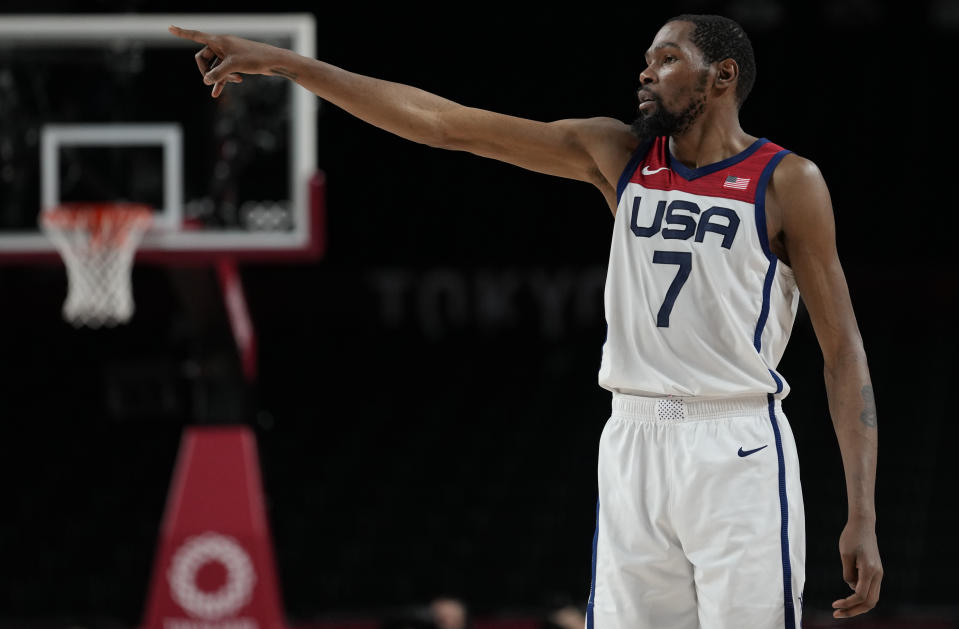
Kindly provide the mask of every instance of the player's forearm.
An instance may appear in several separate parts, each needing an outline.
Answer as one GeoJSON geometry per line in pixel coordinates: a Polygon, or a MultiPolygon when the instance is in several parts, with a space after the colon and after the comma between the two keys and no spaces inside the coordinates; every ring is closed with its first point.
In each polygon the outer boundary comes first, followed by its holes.
{"type": "Polygon", "coordinates": [[[280,51],[271,69],[271,73],[291,79],[323,99],[336,105],[351,114],[373,125],[407,139],[432,146],[445,146],[446,138],[441,116],[461,106],[451,101],[417,88],[353,73],[324,62],[299,55],[290,51],[280,51]]]}
{"type": "Polygon", "coordinates": [[[839,352],[833,360],[827,361],[825,369],[825,382],[830,412],[840,448],[845,474],[850,519],[875,520],[875,486],[878,437],[876,410],[866,357],[861,345],[857,343],[844,351],[839,352]]]}

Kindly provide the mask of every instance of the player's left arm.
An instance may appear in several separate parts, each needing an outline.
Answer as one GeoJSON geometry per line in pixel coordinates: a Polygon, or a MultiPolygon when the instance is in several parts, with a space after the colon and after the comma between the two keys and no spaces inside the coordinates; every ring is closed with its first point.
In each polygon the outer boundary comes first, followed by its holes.
{"type": "Polygon", "coordinates": [[[843,578],[855,593],[833,603],[835,618],[853,617],[871,609],[877,604],[883,572],[875,530],[876,514],[874,497],[878,440],[876,410],[865,351],[837,251],[833,210],[828,188],[819,169],[809,160],[790,154],[777,167],[770,182],[769,199],[778,210],[784,246],[823,354],[825,383],[830,413],[839,444],[845,475],[848,503],[848,519],[839,541],[843,578]]]}

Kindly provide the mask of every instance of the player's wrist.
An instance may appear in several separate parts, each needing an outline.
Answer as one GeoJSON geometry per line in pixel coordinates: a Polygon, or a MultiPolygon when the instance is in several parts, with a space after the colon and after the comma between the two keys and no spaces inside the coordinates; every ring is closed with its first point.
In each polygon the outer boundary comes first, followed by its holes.
{"type": "Polygon", "coordinates": [[[281,48],[271,47],[264,59],[263,65],[269,75],[283,77],[294,81],[301,73],[300,68],[302,57],[293,51],[281,48]]]}
{"type": "Polygon", "coordinates": [[[876,520],[875,508],[861,507],[850,508],[847,515],[847,521],[851,524],[866,526],[870,525],[874,527],[876,520]]]}

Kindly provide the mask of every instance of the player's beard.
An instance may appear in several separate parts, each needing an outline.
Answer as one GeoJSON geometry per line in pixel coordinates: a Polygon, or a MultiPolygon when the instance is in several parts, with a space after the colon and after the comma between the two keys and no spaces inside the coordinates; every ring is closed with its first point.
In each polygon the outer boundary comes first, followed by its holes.
{"type": "Polygon", "coordinates": [[[674,113],[667,110],[659,96],[651,95],[657,106],[648,114],[641,111],[631,126],[633,133],[641,138],[648,138],[660,136],[682,136],[705,110],[706,96],[706,81],[707,75],[704,73],[696,87],[688,105],[678,113],[674,113]]]}

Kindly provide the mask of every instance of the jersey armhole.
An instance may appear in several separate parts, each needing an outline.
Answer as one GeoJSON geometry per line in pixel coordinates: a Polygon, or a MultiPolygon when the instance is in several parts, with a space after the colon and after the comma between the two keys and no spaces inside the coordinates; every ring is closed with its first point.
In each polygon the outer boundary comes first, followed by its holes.
{"type": "Polygon", "coordinates": [[[759,241],[763,252],[770,261],[776,256],[771,252],[766,225],[765,199],[767,187],[775,169],[785,156],[792,152],[786,149],[782,149],[773,155],[762,170],[756,189],[754,204],[755,218],[759,241]]]}
{"type": "Polygon", "coordinates": [[[617,188],[617,205],[632,175],[639,163],[647,154],[653,143],[654,139],[646,139],[640,143],[627,164],[618,181],[617,188]]]}

